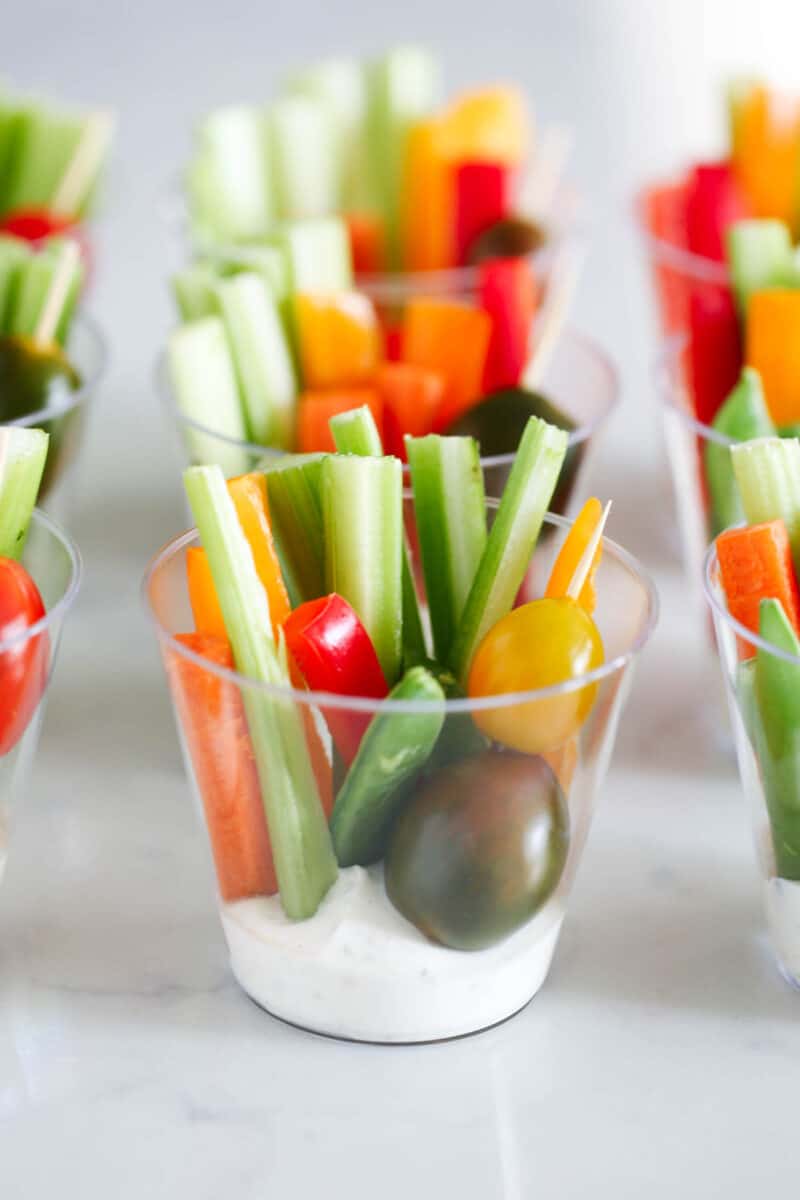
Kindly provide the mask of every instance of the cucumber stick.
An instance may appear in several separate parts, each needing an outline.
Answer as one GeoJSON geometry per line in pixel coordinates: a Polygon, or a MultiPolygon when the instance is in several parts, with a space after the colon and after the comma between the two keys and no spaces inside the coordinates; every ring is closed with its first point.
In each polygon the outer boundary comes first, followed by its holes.
{"type": "Polygon", "coordinates": [[[167,351],[167,365],[176,404],[185,417],[223,436],[217,437],[187,427],[184,432],[188,453],[193,462],[199,464],[218,464],[226,476],[230,477],[245,473],[249,466],[248,454],[244,449],[223,439],[246,440],[246,432],[233,361],[222,321],[217,317],[208,317],[180,326],[170,336],[167,351]]]}
{"type": "MultiPolygon", "coordinates": [[[[382,453],[381,439],[370,409],[366,405],[335,416],[329,422],[337,451],[342,454],[379,457],[382,453]]],[[[402,570],[402,618],[403,664],[405,668],[425,661],[427,657],[427,647],[411,565],[409,549],[404,535],[402,570]]]]}
{"type": "Polygon", "coordinates": [[[444,437],[431,435],[421,438],[408,438],[406,442],[413,492],[417,527],[436,657],[441,663],[446,661],[487,540],[485,495],[478,443],[471,437],[444,437]]]}
{"type": "MultiPolygon", "coordinates": [[[[45,249],[33,254],[20,268],[8,322],[8,331],[16,335],[29,337],[34,334],[50,291],[55,273],[59,266],[65,240],[58,238],[49,239],[45,249]]],[[[84,274],[82,262],[76,257],[66,298],[55,334],[55,340],[61,344],[65,341],[71,318],[79,297],[84,274]]]]}
{"type": "Polygon", "coordinates": [[[535,417],[530,417],[522,438],[462,615],[450,655],[450,664],[459,680],[464,684],[475,651],[489,629],[512,609],[516,596],[525,577],[547,507],[553,494],[566,453],[568,441],[567,433],[535,417]]]}
{"type": "Polygon", "coordinates": [[[20,279],[31,257],[31,253],[23,241],[15,237],[0,235],[0,334],[9,332],[11,320],[20,279]]]}
{"type": "Polygon", "coordinates": [[[757,524],[779,518],[783,518],[789,537],[796,571],[800,564],[800,440],[792,438],[767,437],[731,447],[731,460],[747,523],[757,524]]]}
{"type": "Polygon", "coordinates": [[[309,600],[317,599],[325,594],[325,556],[322,507],[322,456],[289,456],[266,470],[266,477],[271,521],[280,559],[293,607],[309,600]]]}
{"type": "Polygon", "coordinates": [[[399,677],[402,652],[402,551],[403,545],[402,466],[398,459],[334,455],[324,459],[322,467],[322,500],[326,555],[326,584],[328,592],[337,592],[353,607],[369,634],[389,686],[399,677]]]}
{"type": "Polygon", "coordinates": [[[321,99],[308,95],[297,94],[280,97],[271,105],[268,116],[273,181],[279,216],[283,218],[322,217],[341,210],[342,194],[341,160],[338,154],[336,116],[321,99]]]}
{"type": "MultiPolygon", "coordinates": [[[[756,652],[755,686],[759,723],[756,733],[761,773],[772,832],[772,838],[778,876],[800,882],[800,662],[787,662],[760,648],[756,652]]],[[[763,640],[800,660],[800,644],[779,600],[762,600],[760,607],[759,633],[763,640]]]]}
{"type": "MultiPolygon", "coordinates": [[[[736,442],[743,442],[762,437],[771,436],[776,432],[768,412],[759,373],[751,368],[745,366],[738,383],[716,415],[712,423],[713,430],[736,442]]],[[[712,509],[711,518],[713,536],[745,519],[733,471],[729,446],[709,441],[705,445],[705,462],[712,509]]]]}
{"type": "Polygon", "coordinates": [[[792,251],[791,239],[788,227],[780,220],[754,220],[740,220],[728,228],[726,238],[727,257],[730,267],[732,286],[740,313],[745,315],[750,294],[755,291],[781,285],[787,277],[787,272],[791,269],[792,251]]]}
{"type": "Polygon", "coordinates": [[[205,218],[213,220],[216,232],[225,237],[244,240],[266,233],[275,216],[271,203],[269,151],[264,123],[260,112],[254,108],[242,105],[217,109],[206,118],[199,131],[199,168],[193,169],[191,184],[196,204],[205,218]]]}
{"type": "Polygon", "coordinates": [[[0,425],[0,557],[17,559],[21,557],[28,529],[46,462],[49,439],[48,433],[38,429],[0,425]]]}
{"type": "Polygon", "coordinates": [[[281,243],[287,257],[291,292],[335,292],[351,290],[353,282],[352,262],[349,238],[343,221],[337,217],[322,217],[286,221],[281,228],[281,243]]]}
{"type": "Polygon", "coordinates": [[[219,312],[219,301],[217,295],[219,277],[217,273],[209,264],[197,262],[190,265],[174,275],[171,280],[174,298],[183,321],[191,321],[215,315],[219,312]]]}
{"type": "MultiPolygon", "coordinates": [[[[268,695],[244,685],[242,695],[261,786],[282,905],[288,917],[299,920],[312,916],[338,874],[330,834],[311,765],[301,711],[291,699],[268,695]]],[[[185,489],[209,563],[238,672],[251,679],[278,687],[291,687],[284,642],[278,647],[273,640],[266,594],[257,574],[253,558],[219,467],[191,467],[184,473],[185,489]]]]}
{"type": "Polygon", "coordinates": [[[260,444],[289,449],[293,435],[297,388],[297,381],[291,354],[277,306],[260,275],[242,272],[218,284],[217,294],[236,369],[250,439],[260,444]]]}
{"type": "Polygon", "coordinates": [[[16,165],[6,201],[8,208],[47,207],[54,195],[81,137],[84,119],[80,114],[63,110],[57,111],[41,105],[30,105],[22,109],[16,135],[16,165]]]}
{"type": "Polygon", "coordinates": [[[445,695],[438,681],[424,667],[416,666],[406,673],[389,695],[388,701],[421,702],[434,706],[418,712],[378,711],[370,723],[337,796],[331,818],[331,831],[337,858],[341,866],[364,865],[377,861],[383,856],[392,825],[407,798],[414,781],[432,754],[445,719],[445,695]]]}

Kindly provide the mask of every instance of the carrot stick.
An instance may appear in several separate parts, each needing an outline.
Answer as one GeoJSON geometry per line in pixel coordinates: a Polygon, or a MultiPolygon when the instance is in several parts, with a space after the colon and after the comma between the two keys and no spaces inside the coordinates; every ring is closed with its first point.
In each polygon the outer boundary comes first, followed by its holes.
{"type": "Polygon", "coordinates": [[[227,633],[206,554],[202,547],[188,547],[186,553],[187,587],[196,630],[200,634],[207,634],[227,639],[227,633]]]}
{"type": "MultiPolygon", "coordinates": [[[[175,704],[204,809],[220,894],[226,903],[258,895],[272,895],[278,890],[260,787],[240,695],[237,686],[173,651],[166,651],[166,665],[175,704]]],[[[233,657],[226,639],[198,633],[177,635],[176,640],[212,663],[233,670],[233,657]]]]}
{"type": "Polygon", "coordinates": [[[768,409],[776,425],[792,424],[800,420],[800,289],[772,288],[751,293],[748,306],[746,328],[746,363],[760,372],[768,409]]]}
{"type": "MultiPolygon", "coordinates": [[[[593,497],[586,501],[574,522],[560,550],[552,569],[545,593],[546,598],[566,596],[578,565],[598,526],[603,517],[603,506],[597,498],[593,497]]],[[[590,613],[594,611],[596,600],[594,578],[602,556],[602,541],[598,546],[589,572],[578,596],[578,603],[590,613]]]]}
{"type": "Polygon", "coordinates": [[[335,444],[329,428],[330,417],[367,405],[370,409],[381,434],[383,427],[383,408],[381,399],[377,391],[370,387],[333,388],[328,391],[307,391],[300,396],[298,411],[298,450],[302,453],[325,452],[335,453],[335,444]]]}
{"type": "Polygon", "coordinates": [[[427,435],[432,431],[435,418],[441,407],[445,388],[444,380],[440,373],[408,363],[392,362],[383,364],[376,373],[375,384],[383,401],[384,429],[384,446],[386,454],[393,454],[406,461],[404,434],[419,437],[427,435]]]}
{"type": "MultiPolygon", "coordinates": [[[[753,526],[728,530],[717,537],[716,545],[722,583],[731,615],[755,634],[759,633],[759,608],[762,599],[778,599],[796,632],[800,634],[800,597],[794,571],[788,534],[783,520],[778,519],[753,526]]],[[[741,659],[751,657],[756,650],[747,643],[740,641],[739,650],[741,659]]]]}
{"type": "Polygon", "coordinates": [[[228,480],[227,487],[235,507],[240,524],[252,551],[257,573],[268,598],[272,627],[276,637],[291,608],[270,526],[266,482],[265,475],[259,471],[228,480]]]}

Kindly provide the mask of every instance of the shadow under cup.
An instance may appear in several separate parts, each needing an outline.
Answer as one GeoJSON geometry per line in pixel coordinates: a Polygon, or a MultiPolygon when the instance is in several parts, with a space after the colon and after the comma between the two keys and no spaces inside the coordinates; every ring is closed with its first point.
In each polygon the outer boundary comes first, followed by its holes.
{"type": "MultiPolygon", "coordinates": [[[[541,384],[541,391],[572,424],[566,458],[552,503],[553,510],[560,515],[573,516],[585,496],[586,481],[605,426],[619,399],[619,381],[614,365],[597,344],[575,330],[566,329],[548,361],[541,384]]],[[[156,384],[169,419],[176,429],[184,462],[188,465],[218,464],[228,478],[271,464],[283,457],[283,451],[226,437],[187,417],[180,411],[169,381],[166,360],[162,355],[156,366],[156,384]]],[[[481,457],[486,495],[498,497],[502,494],[516,453],[481,457]]]]}
{"type": "Polygon", "coordinates": [[[15,799],[24,791],[36,748],[46,692],[52,673],[64,620],[77,594],[81,569],[77,548],[44,513],[36,511],[31,522],[22,562],[39,589],[46,611],[45,617],[23,633],[0,641],[0,879],[7,859],[10,827],[15,799]]]}
{"type": "MultiPolygon", "coordinates": [[[[144,579],[144,596],[155,622],[196,807],[206,827],[216,870],[219,905],[234,974],[245,991],[269,1013],[316,1032],[362,1041],[414,1043],[476,1032],[512,1015],[532,998],[547,975],[601,783],[607,769],[633,665],[656,621],[657,599],[651,582],[627,552],[607,541],[597,579],[598,605],[595,618],[605,646],[605,665],[568,684],[513,695],[434,702],[375,701],[263,685],[194,654],[174,636],[193,627],[186,583],[186,550],[198,542],[195,530],[171,541],[152,561],[144,579]],[[485,950],[454,950],[426,938],[393,907],[385,892],[381,865],[344,868],[313,918],[293,923],[282,913],[270,867],[259,856],[257,842],[265,836],[264,811],[280,765],[253,761],[246,714],[254,703],[268,704],[307,739],[307,787],[316,787],[328,812],[339,777],[328,757],[342,722],[362,728],[378,713],[392,715],[398,745],[414,742],[419,721],[434,718],[442,723],[432,758],[402,803],[411,805],[427,782],[452,769],[466,769],[467,793],[472,769],[489,763],[491,796],[479,796],[504,830],[521,800],[520,772],[545,774],[551,794],[566,817],[568,848],[550,894],[520,929],[485,950]],[[491,749],[476,727],[485,719],[523,733],[531,747],[525,754],[491,749]],[[234,817],[235,807],[250,814],[242,828],[234,817]]],[[[552,514],[545,519],[550,535],[535,553],[517,603],[540,596],[570,523],[552,514]]],[[[491,866],[498,890],[515,885],[511,856],[496,849],[491,866]]],[[[414,546],[413,504],[406,498],[406,523],[414,546]]],[[[464,915],[458,893],[451,898],[459,921],[464,915]]]]}
{"type": "Polygon", "coordinates": [[[712,545],[707,554],[703,578],[706,597],[712,613],[729,706],[742,785],[751,810],[764,907],[772,946],[781,972],[788,981],[800,989],[800,660],[761,639],[730,615],[721,583],[716,549],[712,545]],[[779,675],[783,693],[779,696],[764,685],[763,679],[779,675]],[[761,686],[758,673],[763,669],[761,686]]]}

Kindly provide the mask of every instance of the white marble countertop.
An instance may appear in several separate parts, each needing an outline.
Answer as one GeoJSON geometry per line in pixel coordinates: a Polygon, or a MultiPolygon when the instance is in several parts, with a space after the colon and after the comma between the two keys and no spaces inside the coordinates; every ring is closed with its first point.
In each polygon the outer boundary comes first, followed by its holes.
{"type": "MultiPolygon", "coordinates": [[[[13,79],[89,98],[118,97],[124,121],[93,309],[110,333],[114,363],[87,448],[75,531],[86,558],[85,586],[66,634],[30,792],[21,804],[0,905],[0,1194],[12,1200],[50,1197],[239,1200],[317,1195],[495,1197],[739,1197],[795,1187],[800,1000],[777,975],[762,940],[755,861],[735,771],[698,723],[698,697],[714,689],[668,535],[655,406],[646,366],[653,331],[635,242],[626,223],[625,196],[636,179],[712,136],[711,73],[747,48],[730,15],[740,5],[674,3],[658,28],[638,0],[494,5],[491,29],[465,28],[463,4],[407,5],[404,29],[354,3],[315,16],[313,38],[298,13],[243,3],[214,20],[193,6],[72,4],[66,9],[40,1],[12,15],[13,79]],[[147,557],[183,523],[175,458],[151,385],[151,360],[170,316],[162,281],[169,264],[155,210],[160,187],[184,151],[190,113],[225,97],[264,94],[278,65],[349,43],[370,47],[412,33],[417,22],[451,55],[453,79],[515,73],[541,98],[543,111],[578,123],[582,140],[575,168],[598,231],[578,307],[578,321],[618,355],[626,403],[607,442],[596,488],[615,497],[614,535],[644,557],[662,588],[663,619],[638,677],[550,979],[539,997],[516,1019],[479,1037],[439,1046],[399,1049],[344,1045],[307,1035],[267,1018],[238,991],[229,975],[202,834],[194,820],[157,654],[139,603],[138,582],[147,557]]],[[[789,18],[787,5],[759,7],[789,18]]]]}

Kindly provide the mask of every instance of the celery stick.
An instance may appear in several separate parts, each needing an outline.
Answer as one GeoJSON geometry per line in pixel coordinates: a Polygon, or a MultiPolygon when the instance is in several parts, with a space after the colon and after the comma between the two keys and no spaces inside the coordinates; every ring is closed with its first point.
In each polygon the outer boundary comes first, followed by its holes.
{"type": "MultiPolygon", "coordinates": [[[[424,662],[428,657],[427,647],[411,565],[409,547],[404,533],[402,572],[402,616],[403,662],[405,668],[424,662]]],[[[380,436],[370,409],[366,405],[357,409],[335,416],[329,422],[338,453],[378,457],[383,454],[380,436]]]]}
{"type": "Polygon", "coordinates": [[[380,205],[385,219],[389,249],[393,261],[397,261],[399,250],[399,225],[404,163],[408,133],[413,123],[429,114],[437,101],[439,90],[439,65],[425,49],[410,46],[395,49],[370,67],[368,87],[368,130],[370,155],[375,173],[380,205]]]}
{"type": "Polygon", "coordinates": [[[216,290],[220,277],[210,265],[198,262],[190,265],[174,275],[171,280],[174,296],[183,321],[192,321],[208,316],[216,315],[219,311],[219,303],[216,290]]]}
{"type": "Polygon", "coordinates": [[[422,561],[436,657],[441,662],[447,662],[451,646],[487,542],[486,508],[479,448],[474,438],[430,436],[406,439],[422,561]]]}
{"type": "Polygon", "coordinates": [[[465,683],[474,652],[489,629],[512,609],[516,595],[525,577],[543,519],[554,490],[567,449],[568,433],[532,416],[526,427],[465,606],[450,654],[450,662],[459,680],[465,683]]]}
{"type": "MultiPolygon", "coordinates": [[[[770,821],[778,877],[800,881],[800,664],[785,661],[760,648],[756,652],[755,688],[760,726],[757,733],[760,769],[770,821]]],[[[800,659],[800,643],[779,601],[765,598],[760,605],[759,634],[767,643],[788,654],[800,659]]]]}
{"type": "Polygon", "coordinates": [[[19,559],[23,551],[27,532],[46,462],[49,437],[43,430],[23,427],[0,426],[0,557],[19,559]]]}
{"type": "Polygon", "coordinates": [[[9,209],[38,206],[46,207],[53,197],[80,139],[84,120],[83,115],[56,110],[33,104],[23,109],[17,134],[15,173],[6,198],[9,209]]]}
{"type": "Polygon", "coordinates": [[[388,697],[389,701],[422,702],[429,706],[423,711],[403,713],[379,710],[368,726],[356,756],[349,769],[336,799],[331,818],[331,831],[338,860],[341,866],[367,865],[383,857],[392,825],[409,796],[409,790],[434,750],[445,719],[445,696],[441,686],[431,673],[416,665],[395,686],[388,697]]]}
{"type": "MultiPolygon", "coordinates": [[[[49,241],[46,247],[37,253],[31,254],[29,260],[21,266],[8,320],[9,333],[23,336],[32,336],[35,332],[58,265],[64,239],[54,238],[49,241]]],[[[55,340],[61,344],[65,342],[73,313],[79,298],[84,272],[83,264],[78,260],[75,264],[67,298],[55,334],[55,340]]]]}
{"type": "Polygon", "coordinates": [[[323,530],[322,495],[322,455],[314,456],[286,456],[282,461],[266,470],[266,477],[271,520],[277,548],[293,607],[303,602],[321,597],[325,592],[325,554],[323,530]]]}
{"type": "Polygon", "coordinates": [[[398,459],[334,455],[324,459],[322,469],[322,500],[326,553],[326,583],[329,591],[338,593],[354,608],[370,636],[388,683],[393,684],[399,673],[402,650],[402,548],[403,544],[402,465],[398,459]]]}
{"type": "Polygon", "coordinates": [[[24,123],[25,107],[12,99],[4,98],[0,105],[0,214],[10,210],[9,198],[12,192],[19,162],[19,142],[24,123]]]}
{"type": "Polygon", "coordinates": [[[242,105],[218,109],[206,118],[199,131],[200,158],[201,168],[192,180],[196,198],[207,215],[213,212],[213,218],[221,233],[237,239],[256,237],[266,232],[275,215],[272,209],[269,175],[269,157],[264,122],[258,110],[242,105]]]}
{"type": "Polygon", "coordinates": [[[254,273],[241,273],[218,284],[217,293],[237,372],[250,438],[261,444],[288,449],[293,438],[297,388],[297,381],[289,347],[277,306],[262,278],[254,273]]]}
{"type": "MultiPolygon", "coordinates": [[[[774,435],[775,429],[767,409],[759,374],[753,368],[745,367],[738,383],[715,416],[712,425],[717,432],[734,441],[743,442],[756,438],[774,435]]],[[[744,519],[742,507],[733,473],[729,446],[708,441],[705,446],[705,463],[711,501],[711,522],[713,536],[744,519]]]]}
{"type": "Polygon", "coordinates": [[[732,464],[746,519],[752,525],[780,518],[784,520],[789,536],[795,568],[800,568],[800,440],[792,438],[767,437],[733,446],[730,451],[732,464]]]}
{"type": "Polygon", "coordinates": [[[358,212],[373,207],[374,193],[366,147],[366,123],[367,101],[366,79],[360,62],[355,59],[336,58],[323,61],[293,76],[286,82],[285,89],[290,93],[311,96],[324,103],[336,121],[336,151],[340,165],[343,209],[350,212],[358,212]]]}
{"type": "MultiPolygon", "coordinates": [[[[261,786],[282,905],[288,917],[300,920],[312,916],[335,879],[338,872],[331,839],[309,757],[301,711],[293,700],[265,694],[245,686],[241,690],[261,786]]],[[[290,687],[284,644],[277,648],[272,637],[267,597],[219,467],[193,467],[184,472],[186,492],[208,560],[238,672],[249,678],[276,687],[290,687]]]]}
{"type": "Polygon", "coordinates": [[[732,285],[740,313],[745,316],[750,294],[755,291],[781,284],[790,265],[792,248],[789,228],[780,220],[743,220],[735,223],[727,230],[726,241],[727,255],[730,267],[732,285]]]}
{"type": "Polygon", "coordinates": [[[340,210],[342,199],[341,159],[337,152],[335,115],[323,101],[311,96],[298,94],[281,97],[272,104],[267,115],[269,130],[273,177],[278,216],[285,218],[321,217],[340,210]]]}
{"type": "MultiPolygon", "coordinates": [[[[184,416],[226,438],[242,441],[246,440],[246,431],[231,353],[221,318],[208,317],[178,327],[170,336],[167,349],[167,364],[176,406],[184,416]]],[[[196,463],[217,463],[228,477],[246,472],[249,464],[248,453],[238,446],[186,426],[184,436],[191,460],[196,463]]]]}
{"type": "Polygon", "coordinates": [[[353,277],[350,244],[346,228],[342,220],[336,217],[323,217],[288,221],[281,228],[281,240],[287,254],[293,292],[336,292],[352,289],[353,277]]]}
{"type": "Polygon", "coordinates": [[[16,300],[20,279],[27,267],[31,252],[23,241],[15,237],[0,235],[0,334],[8,331],[16,300]]]}

